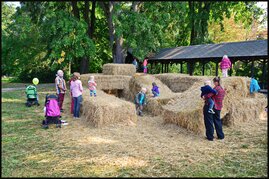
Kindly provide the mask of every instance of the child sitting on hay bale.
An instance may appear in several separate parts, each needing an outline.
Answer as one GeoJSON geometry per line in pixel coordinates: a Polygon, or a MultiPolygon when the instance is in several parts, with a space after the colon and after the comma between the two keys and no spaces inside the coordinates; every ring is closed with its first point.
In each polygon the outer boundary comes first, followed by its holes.
{"type": "MultiPolygon", "coordinates": [[[[210,80],[206,80],[204,83],[205,86],[201,87],[201,91],[202,91],[201,96],[203,99],[205,94],[206,95],[212,93],[215,95],[217,94],[217,91],[210,86],[211,85],[211,81],[210,80]]],[[[208,98],[206,99],[209,105],[209,109],[208,112],[214,114],[215,112],[213,111],[214,101],[213,102],[212,98],[208,98]]]]}
{"type": "Polygon", "coordinates": [[[156,97],[160,96],[159,88],[154,81],[152,84],[153,88],[152,86],[152,92],[154,96],[152,97],[156,97]]]}
{"type": "Polygon", "coordinates": [[[94,80],[94,76],[90,76],[90,80],[88,82],[88,86],[90,91],[90,95],[91,97],[93,93],[95,97],[97,96],[96,93],[96,87],[97,85],[95,81],[94,80]]]}
{"type": "Polygon", "coordinates": [[[143,116],[142,112],[144,104],[145,106],[146,104],[146,93],[147,89],[145,88],[141,88],[141,90],[137,95],[136,93],[135,99],[136,109],[138,113],[138,115],[143,116]]]}

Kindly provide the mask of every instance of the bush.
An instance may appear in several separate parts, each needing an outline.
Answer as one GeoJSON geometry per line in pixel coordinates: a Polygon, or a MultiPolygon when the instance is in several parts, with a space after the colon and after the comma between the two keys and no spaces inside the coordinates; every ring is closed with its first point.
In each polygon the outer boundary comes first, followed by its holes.
{"type": "Polygon", "coordinates": [[[18,75],[18,79],[20,82],[24,82],[31,83],[33,78],[37,78],[39,79],[39,83],[54,83],[54,80],[56,75],[56,71],[50,69],[44,68],[36,68],[34,69],[26,69],[22,70],[22,72],[18,75]]]}

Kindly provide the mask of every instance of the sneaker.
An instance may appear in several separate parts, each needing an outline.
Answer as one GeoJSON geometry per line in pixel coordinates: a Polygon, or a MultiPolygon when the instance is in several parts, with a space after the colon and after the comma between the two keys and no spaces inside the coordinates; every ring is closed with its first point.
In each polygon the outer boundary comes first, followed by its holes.
{"type": "Polygon", "coordinates": [[[62,110],[61,108],[60,112],[64,112],[63,108],[62,110]]]}
{"type": "Polygon", "coordinates": [[[209,141],[213,141],[213,139],[208,139],[206,136],[205,139],[209,141]]]}
{"type": "Polygon", "coordinates": [[[64,123],[62,124],[63,126],[68,125],[68,123],[64,123]]]}
{"type": "Polygon", "coordinates": [[[48,125],[43,125],[43,127],[44,129],[48,129],[49,128],[48,125]]]}
{"type": "Polygon", "coordinates": [[[215,114],[215,112],[211,109],[207,111],[209,112],[207,113],[215,114]]]}

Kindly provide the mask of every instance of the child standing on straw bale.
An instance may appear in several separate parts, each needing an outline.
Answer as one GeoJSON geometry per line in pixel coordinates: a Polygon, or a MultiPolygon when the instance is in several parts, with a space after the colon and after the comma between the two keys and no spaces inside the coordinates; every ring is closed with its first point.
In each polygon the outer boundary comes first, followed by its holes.
{"type": "Polygon", "coordinates": [[[94,76],[90,76],[90,80],[88,82],[88,86],[90,91],[90,95],[91,97],[94,93],[95,98],[97,96],[96,93],[96,87],[97,85],[94,79],[94,76]]]}
{"type": "MultiPolygon", "coordinates": [[[[201,87],[201,92],[202,90],[201,96],[203,99],[205,95],[212,93],[215,95],[217,94],[217,91],[210,86],[211,85],[211,81],[210,80],[206,80],[204,83],[205,86],[201,87]]],[[[206,99],[209,105],[209,109],[208,112],[214,114],[215,112],[213,110],[214,102],[211,97],[210,97],[206,99]]]]}
{"type": "Polygon", "coordinates": [[[141,91],[137,94],[136,94],[135,98],[136,110],[138,113],[138,115],[143,116],[142,112],[143,108],[144,105],[145,107],[146,103],[146,93],[147,89],[143,87],[142,89],[141,87],[141,91]]]}
{"type": "Polygon", "coordinates": [[[143,70],[144,74],[147,74],[147,69],[148,57],[145,57],[144,61],[143,62],[143,69],[144,71],[143,70]]]}
{"type": "Polygon", "coordinates": [[[152,92],[154,96],[152,97],[156,97],[160,96],[159,88],[154,81],[152,84],[153,88],[152,86],[152,92]]]}
{"type": "Polygon", "coordinates": [[[220,68],[222,71],[223,78],[224,77],[228,77],[228,69],[232,68],[231,67],[231,62],[227,55],[224,55],[220,64],[220,68]]]}

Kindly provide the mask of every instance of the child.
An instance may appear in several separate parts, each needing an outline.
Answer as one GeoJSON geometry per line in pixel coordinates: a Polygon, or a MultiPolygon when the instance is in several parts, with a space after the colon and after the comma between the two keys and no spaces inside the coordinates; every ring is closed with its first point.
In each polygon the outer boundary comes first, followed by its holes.
{"type": "Polygon", "coordinates": [[[138,65],[136,58],[135,57],[132,63],[135,67],[137,71],[138,65]]]}
{"type": "Polygon", "coordinates": [[[260,87],[257,80],[252,77],[251,79],[250,86],[250,91],[251,95],[252,93],[257,92],[260,90],[260,87]]]}
{"type": "Polygon", "coordinates": [[[224,55],[220,64],[220,68],[222,71],[223,78],[224,77],[228,77],[228,69],[232,68],[231,67],[231,62],[227,55],[224,55]]]}
{"type": "Polygon", "coordinates": [[[143,62],[143,66],[144,74],[148,73],[147,72],[147,62],[148,64],[147,60],[148,62],[148,57],[145,57],[144,61],[143,62]]]}
{"type": "Polygon", "coordinates": [[[156,84],[155,82],[152,83],[153,89],[152,87],[152,92],[154,96],[152,97],[156,97],[160,96],[159,88],[156,84]]]}
{"type": "Polygon", "coordinates": [[[147,89],[145,88],[141,88],[141,91],[137,94],[136,94],[135,98],[136,110],[138,111],[138,115],[143,116],[142,112],[144,104],[145,106],[146,104],[146,93],[147,89]]]}
{"type": "Polygon", "coordinates": [[[74,77],[72,82],[71,83],[70,90],[72,93],[73,98],[74,100],[73,117],[75,119],[79,119],[80,112],[80,108],[83,98],[82,99],[83,88],[82,83],[80,79],[80,73],[76,72],[75,74],[74,72],[74,77]]]}
{"type": "Polygon", "coordinates": [[[91,97],[93,93],[95,97],[97,96],[96,93],[96,87],[97,85],[95,81],[94,80],[94,76],[90,76],[90,80],[88,82],[88,86],[90,91],[90,95],[91,97]]]}
{"type": "MultiPolygon", "coordinates": [[[[201,97],[204,98],[204,95],[211,93],[213,93],[215,96],[217,93],[217,91],[216,90],[211,88],[210,83],[211,85],[211,81],[209,80],[205,81],[204,84],[206,86],[201,87],[202,94],[201,92],[201,97]]],[[[209,108],[208,112],[214,114],[216,113],[213,111],[214,101],[213,102],[212,98],[208,98],[206,99],[209,104],[209,108]]]]}
{"type": "MultiPolygon", "coordinates": [[[[71,90],[70,92],[70,96],[72,101],[71,102],[71,106],[70,110],[71,114],[73,114],[74,102],[73,96],[71,90]]],[[[70,80],[69,81],[69,89],[71,88],[71,84],[74,80],[76,75],[77,77],[78,75],[78,73],[76,72],[74,72],[70,80]]]]}

